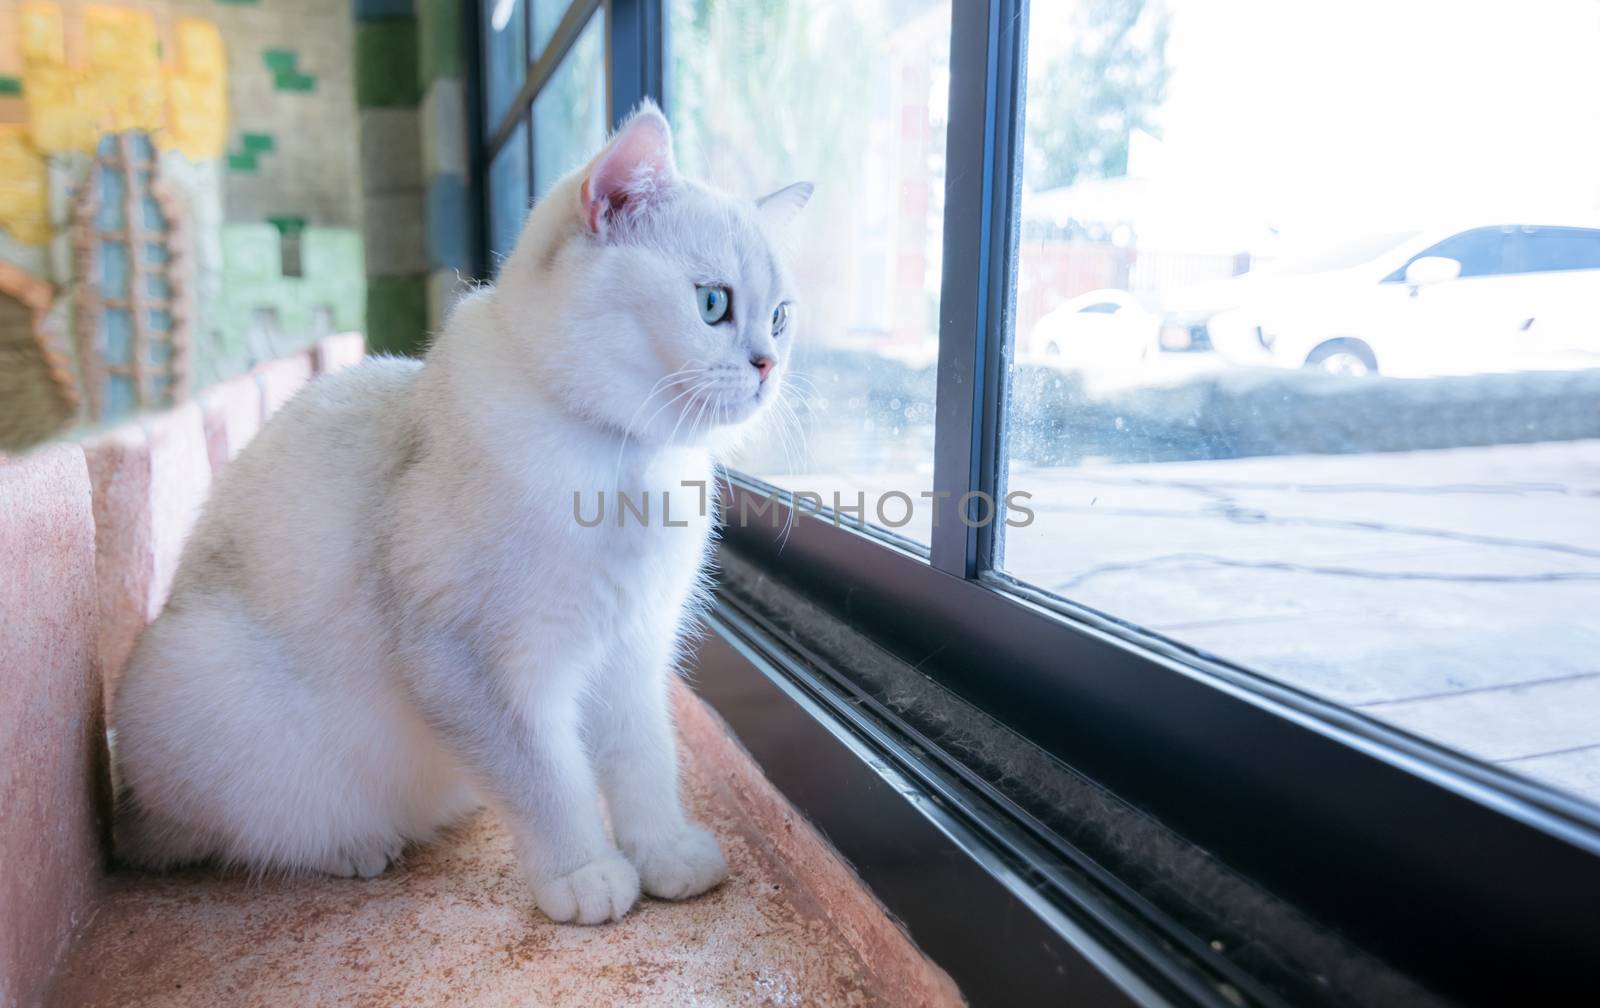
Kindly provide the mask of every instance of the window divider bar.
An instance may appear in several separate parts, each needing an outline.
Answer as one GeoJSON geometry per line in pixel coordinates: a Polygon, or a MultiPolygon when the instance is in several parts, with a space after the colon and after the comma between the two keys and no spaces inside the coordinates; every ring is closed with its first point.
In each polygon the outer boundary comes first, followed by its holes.
{"type": "Polygon", "coordinates": [[[935,431],[934,498],[930,556],[933,567],[960,578],[976,578],[995,554],[994,529],[1003,516],[998,467],[1006,335],[1011,300],[1010,263],[1018,180],[1016,127],[1021,99],[1021,69],[1026,37],[1025,0],[990,0],[986,3],[957,3],[952,6],[949,105],[946,142],[945,199],[935,431]],[[989,494],[990,508],[967,495],[978,492],[989,494]]]}
{"type": "Polygon", "coordinates": [[[489,139],[485,154],[485,163],[492,163],[495,156],[509,140],[519,122],[529,116],[533,100],[555,73],[596,10],[602,6],[602,0],[574,0],[568,7],[548,43],[528,71],[527,76],[489,139]]]}
{"type": "Polygon", "coordinates": [[[610,128],[615,129],[644,98],[649,97],[665,110],[665,63],[666,57],[664,0],[606,0],[606,74],[610,128]]]}
{"type": "Polygon", "coordinates": [[[486,112],[484,73],[483,0],[465,0],[462,13],[467,30],[462,32],[463,82],[466,112],[467,148],[469,178],[467,188],[469,228],[469,277],[485,279],[490,274],[488,188],[487,184],[489,160],[484,143],[486,112]]]}

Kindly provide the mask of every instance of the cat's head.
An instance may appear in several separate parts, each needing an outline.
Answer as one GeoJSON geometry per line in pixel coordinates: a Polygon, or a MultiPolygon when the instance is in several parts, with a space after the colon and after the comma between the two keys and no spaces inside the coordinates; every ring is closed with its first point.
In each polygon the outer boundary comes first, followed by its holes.
{"type": "Polygon", "coordinates": [[[646,101],[588,164],[552,187],[535,207],[497,285],[502,319],[518,349],[532,355],[538,379],[577,413],[646,443],[698,442],[752,420],[782,393],[797,328],[797,295],[778,250],[784,231],[811,195],[810,183],[793,184],[757,201],[734,198],[683,178],[677,172],[670,128],[657,107],[646,101]],[[526,324],[526,340],[518,340],[518,328],[526,324]]]}

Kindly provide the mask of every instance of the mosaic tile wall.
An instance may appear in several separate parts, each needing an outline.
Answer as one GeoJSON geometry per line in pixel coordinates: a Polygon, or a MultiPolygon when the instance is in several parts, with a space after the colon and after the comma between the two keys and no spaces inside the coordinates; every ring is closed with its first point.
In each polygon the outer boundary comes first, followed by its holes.
{"type": "Polygon", "coordinates": [[[356,95],[360,107],[367,248],[369,342],[374,348],[402,353],[419,352],[439,329],[469,270],[468,187],[462,48],[463,6],[456,0],[356,0],[356,95]]]}
{"type": "Polygon", "coordinates": [[[168,406],[210,382],[296,350],[331,332],[365,329],[367,308],[360,136],[353,61],[356,27],[348,4],[316,0],[132,0],[120,4],[68,0],[0,0],[0,404],[0,451],[16,449],[71,428],[107,422],[134,410],[168,406]]]}

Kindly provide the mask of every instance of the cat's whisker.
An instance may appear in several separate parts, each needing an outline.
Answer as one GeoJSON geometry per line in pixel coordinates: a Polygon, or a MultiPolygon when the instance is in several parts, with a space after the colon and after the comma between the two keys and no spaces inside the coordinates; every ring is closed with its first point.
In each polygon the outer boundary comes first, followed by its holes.
{"type": "MultiPolygon", "coordinates": [[[[709,388],[712,383],[708,380],[703,380],[695,384],[690,390],[691,394],[690,403],[685,405],[680,412],[678,419],[669,435],[666,443],[670,444],[674,443],[679,429],[687,416],[690,406],[697,401],[695,396],[709,388]]],[[[693,436],[693,427],[691,426],[690,435],[693,436]]]]}
{"type": "Polygon", "coordinates": [[[809,398],[817,393],[817,388],[815,383],[810,377],[798,372],[790,371],[785,384],[785,390],[793,389],[796,393],[804,398],[809,398]]]}
{"type": "MultiPolygon", "coordinates": [[[[803,425],[791,404],[781,398],[778,400],[779,410],[778,415],[782,421],[779,428],[779,433],[787,450],[790,445],[794,445],[799,467],[806,464],[806,445],[803,425]]],[[[796,471],[796,464],[791,461],[791,470],[796,471]]]]}
{"type": "MultiPolygon", "coordinates": [[[[622,438],[612,481],[614,487],[619,483],[622,464],[629,439],[632,435],[633,425],[638,415],[655,395],[662,385],[673,380],[697,376],[706,373],[703,368],[690,367],[681,369],[664,376],[655,383],[636,409],[623,429],[622,438]]],[[[647,428],[663,410],[688,393],[684,392],[663,404],[646,420],[643,427],[647,428]]]]}
{"type": "Polygon", "coordinates": [[[787,374],[787,385],[808,394],[816,392],[817,387],[815,381],[807,374],[792,371],[787,374]]]}
{"type": "Polygon", "coordinates": [[[787,403],[780,397],[777,401],[774,416],[777,424],[776,431],[785,456],[787,471],[791,473],[798,473],[805,459],[795,453],[789,430],[789,421],[792,414],[787,403]]]}
{"type": "Polygon", "coordinates": [[[702,398],[693,423],[691,424],[690,433],[691,438],[696,438],[700,436],[699,426],[711,405],[711,400],[708,398],[702,398]]]}
{"type": "MultiPolygon", "coordinates": [[[[699,430],[699,426],[702,420],[706,418],[707,412],[712,404],[710,398],[703,398],[698,409],[693,423],[690,429],[690,434],[691,438],[696,438],[702,436],[699,430]]],[[[707,430],[709,433],[709,424],[707,430]]]]}
{"type": "Polygon", "coordinates": [[[796,521],[794,496],[792,491],[789,496],[789,505],[784,526],[781,532],[778,550],[780,554],[785,547],[794,527],[796,521]]]}
{"type": "MultiPolygon", "coordinates": [[[[699,383],[687,388],[660,406],[647,420],[644,427],[654,423],[656,416],[677,402],[691,395],[704,388],[704,384],[699,383]]],[[[705,372],[697,372],[696,375],[703,375],[705,372]]]]}
{"type": "MultiPolygon", "coordinates": [[[[634,422],[663,384],[667,383],[675,379],[702,374],[705,369],[692,366],[680,369],[663,376],[653,385],[629,419],[623,430],[623,437],[624,443],[631,435],[634,422]]],[[[653,414],[651,419],[646,421],[646,427],[654,418],[653,414]]]]}

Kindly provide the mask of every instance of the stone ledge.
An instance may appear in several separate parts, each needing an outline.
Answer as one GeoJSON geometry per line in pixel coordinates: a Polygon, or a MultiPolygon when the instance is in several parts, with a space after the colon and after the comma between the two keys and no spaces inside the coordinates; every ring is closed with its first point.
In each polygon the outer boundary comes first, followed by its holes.
{"type": "Polygon", "coordinates": [[[255,376],[246,374],[227,379],[205,389],[197,398],[202,411],[209,460],[214,478],[235,457],[258,431],[262,422],[261,390],[255,376]]]}
{"type": "Polygon", "coordinates": [[[671,1006],[768,1004],[834,1006],[911,1005],[939,1008],[962,1003],[951,981],[920,954],[820,836],[783,800],[702,703],[683,689],[676,704],[684,742],[684,790],[691,814],[714,830],[730,862],[732,877],[712,892],[680,904],[645,899],[621,922],[594,928],[555,925],[540,916],[516,865],[511,839],[487,810],[436,844],[408,852],[403,864],[370,881],[311,877],[252,880],[200,869],[165,875],[113,874],[101,907],[46,1000],[52,1006],[163,1008],[342,1004],[520,1006],[529,1004],[671,1006]]]}
{"type": "Polygon", "coordinates": [[[89,476],[80,448],[60,443],[0,464],[0,707],[0,909],[0,1005],[34,1005],[73,933],[92,912],[99,880],[105,811],[103,720],[96,633],[95,533],[89,476]]]}
{"type": "Polygon", "coordinates": [[[252,372],[260,388],[262,404],[262,420],[263,424],[280,408],[298,393],[313,376],[313,362],[310,352],[303,352],[291,356],[266,362],[257,366],[252,372]]]}
{"type": "Polygon", "coordinates": [[[171,411],[118,427],[85,443],[83,448],[93,489],[95,555],[99,600],[98,623],[99,654],[108,699],[141,629],[158,614],[169,593],[182,548],[208,492],[212,474],[209,448],[200,406],[190,402],[171,411]]]}
{"type": "Polygon", "coordinates": [[[310,377],[360,360],[361,338],[343,333],[304,353],[210,388],[194,403],[105,432],[85,445],[54,445],[0,464],[0,607],[7,623],[0,644],[0,698],[20,714],[0,721],[0,767],[10,771],[0,829],[0,1004],[35,1004],[57,970],[46,1003],[59,1005],[500,1004],[700,1004],[958,1005],[961,997],[947,976],[926,960],[821,836],[778,793],[709,709],[681,686],[676,697],[687,805],[717,834],[734,873],[718,890],[678,905],[647,899],[622,922],[593,930],[552,924],[540,915],[516,866],[509,837],[488,811],[375,880],[281,877],[258,881],[199,868],[163,876],[100,870],[106,837],[105,696],[140,630],[165,602],[181,548],[214,475],[310,377]]]}
{"type": "Polygon", "coordinates": [[[318,341],[312,349],[312,359],[316,373],[320,375],[335,372],[360,363],[366,354],[365,338],[361,332],[353,331],[333,334],[318,341]]]}

